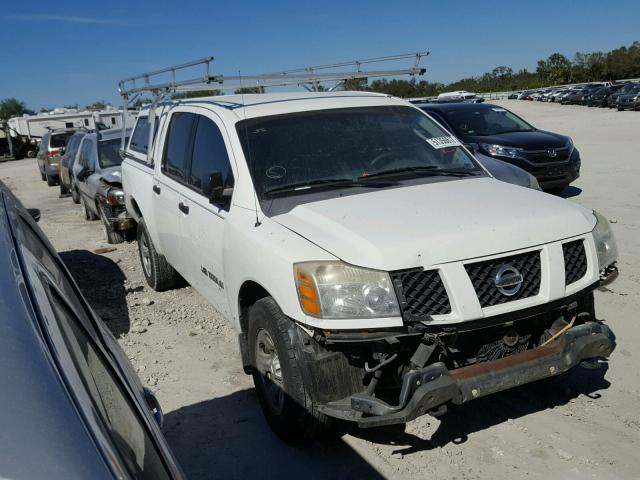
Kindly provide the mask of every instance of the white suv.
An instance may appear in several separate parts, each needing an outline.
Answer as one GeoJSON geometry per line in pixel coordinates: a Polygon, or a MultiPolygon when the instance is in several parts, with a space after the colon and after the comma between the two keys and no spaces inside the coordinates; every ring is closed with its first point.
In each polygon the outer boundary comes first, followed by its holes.
{"type": "Polygon", "coordinates": [[[607,221],[595,212],[550,195],[497,181],[444,128],[418,108],[391,96],[354,92],[222,96],[169,102],[156,107],[157,133],[148,157],[149,111],[142,111],[125,154],[123,180],[127,209],[137,221],[141,263],[149,285],[158,290],[172,288],[179,273],[237,329],[245,371],[252,373],[263,410],[272,429],[289,442],[314,438],[327,427],[331,418],[353,421],[364,427],[406,422],[422,414],[444,414],[447,404],[459,403],[562,372],[584,361],[608,357],[614,347],[613,333],[595,317],[592,291],[605,279],[615,278],[616,246],[607,221]]]}

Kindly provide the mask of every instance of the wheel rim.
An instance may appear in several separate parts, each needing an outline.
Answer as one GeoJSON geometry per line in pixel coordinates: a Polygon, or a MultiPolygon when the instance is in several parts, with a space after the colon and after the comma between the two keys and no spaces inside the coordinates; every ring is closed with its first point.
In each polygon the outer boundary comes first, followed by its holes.
{"type": "Polygon", "coordinates": [[[145,274],[150,278],[150,265],[151,263],[149,246],[147,240],[146,234],[142,234],[139,243],[139,247],[142,264],[145,274]]]}
{"type": "Polygon", "coordinates": [[[284,385],[280,361],[271,335],[266,330],[262,329],[257,334],[255,353],[256,363],[256,368],[260,374],[260,382],[267,402],[269,406],[274,412],[278,414],[282,412],[284,404],[284,385]]]}

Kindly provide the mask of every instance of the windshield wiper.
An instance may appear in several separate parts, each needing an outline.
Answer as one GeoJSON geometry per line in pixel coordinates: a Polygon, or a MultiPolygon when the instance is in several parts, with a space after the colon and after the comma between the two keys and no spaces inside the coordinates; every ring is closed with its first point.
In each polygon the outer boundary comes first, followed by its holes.
{"type": "Polygon", "coordinates": [[[349,178],[328,178],[296,183],[273,188],[264,192],[265,195],[284,192],[309,190],[315,188],[335,185],[341,187],[351,187],[374,188],[389,186],[394,184],[394,182],[375,182],[377,183],[363,182],[349,178]]]}
{"type": "Polygon", "coordinates": [[[422,176],[453,176],[457,177],[474,176],[480,172],[476,170],[471,171],[469,170],[452,169],[438,168],[440,167],[429,165],[431,166],[417,166],[397,168],[393,169],[376,172],[361,176],[359,179],[364,180],[372,178],[387,176],[399,175],[407,173],[413,173],[422,176]]]}

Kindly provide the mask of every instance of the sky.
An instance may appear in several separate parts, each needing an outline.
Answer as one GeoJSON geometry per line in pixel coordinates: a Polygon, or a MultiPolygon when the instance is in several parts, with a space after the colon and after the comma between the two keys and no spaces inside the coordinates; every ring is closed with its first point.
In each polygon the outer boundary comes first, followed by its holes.
{"type": "Polygon", "coordinates": [[[213,72],[229,75],[259,73],[341,61],[428,50],[431,54],[424,63],[428,70],[423,79],[447,83],[465,77],[480,75],[499,65],[535,70],[536,61],[558,51],[572,58],[576,52],[605,51],[640,40],[640,0],[601,1],[538,0],[534,2],[486,1],[334,1],[310,2],[286,0],[280,1],[139,0],[99,2],[63,0],[49,1],[31,0],[20,2],[4,2],[0,14],[0,99],[14,97],[24,101],[30,109],[78,104],[83,106],[100,100],[120,104],[116,83],[121,78],[211,55],[215,57],[213,72]]]}

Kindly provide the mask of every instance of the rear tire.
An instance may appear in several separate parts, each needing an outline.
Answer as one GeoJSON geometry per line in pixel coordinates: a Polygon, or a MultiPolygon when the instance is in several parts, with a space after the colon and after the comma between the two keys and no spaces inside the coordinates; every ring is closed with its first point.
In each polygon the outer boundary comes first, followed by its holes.
{"type": "Polygon", "coordinates": [[[331,426],[331,419],[318,411],[318,405],[314,403],[304,382],[301,369],[298,363],[296,348],[292,343],[289,332],[293,325],[290,319],[286,317],[271,296],[259,300],[249,309],[249,349],[255,386],[264,416],[272,430],[283,440],[292,444],[306,443],[326,435],[331,426]]]}
{"type": "Polygon", "coordinates": [[[46,174],[41,171],[40,172],[41,180],[44,181],[48,180],[47,179],[46,174]]]}
{"type": "Polygon", "coordinates": [[[149,235],[143,220],[139,221],[137,231],[137,238],[139,254],[144,276],[149,286],[156,291],[162,291],[170,289],[176,286],[179,276],[177,272],[167,261],[164,256],[158,254],[149,235]]]}
{"type": "Polygon", "coordinates": [[[68,195],[70,192],[69,188],[61,181],[60,182],[60,195],[68,195]]]}

